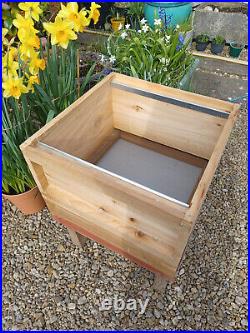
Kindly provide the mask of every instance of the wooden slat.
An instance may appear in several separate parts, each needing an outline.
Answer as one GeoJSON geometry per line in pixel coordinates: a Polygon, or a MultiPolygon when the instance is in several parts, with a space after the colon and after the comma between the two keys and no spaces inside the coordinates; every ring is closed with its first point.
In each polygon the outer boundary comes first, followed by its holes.
{"type": "Polygon", "coordinates": [[[126,132],[142,137],[200,157],[205,159],[209,159],[220,134],[223,126],[226,120],[180,107],[170,104],[140,96],[124,91],[118,89],[112,88],[113,119],[114,123],[114,127],[126,132]]]}
{"type": "Polygon", "coordinates": [[[156,142],[137,136],[127,132],[121,131],[120,136],[123,139],[129,142],[134,143],[140,146],[154,151],[164,155],[175,159],[204,169],[207,164],[207,160],[188,153],[184,152],[156,142]]]}
{"type": "Polygon", "coordinates": [[[234,106],[234,111],[230,115],[216,144],[215,148],[204,172],[198,185],[190,204],[190,207],[186,213],[185,220],[195,222],[200,209],[212,180],[215,172],[220,160],[232,129],[238,115],[240,106],[236,104],[234,106]]]}
{"type": "Polygon", "coordinates": [[[88,154],[85,159],[87,161],[95,164],[98,160],[102,158],[102,157],[113,144],[119,139],[120,135],[120,130],[114,129],[111,133],[102,140],[96,148],[91,151],[92,152],[88,154]]]}
{"type": "MultiPolygon", "coordinates": [[[[72,113],[73,113],[83,107],[80,106],[93,95],[97,94],[98,97],[100,92],[106,91],[105,92],[107,96],[106,88],[108,89],[110,86],[110,82],[115,74],[111,73],[108,76],[98,83],[91,89],[73,103],[57,116],[35,133],[22,144],[20,146],[21,150],[30,145],[40,140],[40,141],[44,139],[48,134],[53,133],[57,126],[64,126],[68,119],[68,118],[72,119],[72,113]]],[[[103,96],[97,98],[97,97],[92,98],[93,104],[88,105],[89,109],[85,108],[89,116],[89,111],[93,112],[96,108],[96,103],[104,97],[103,96]]],[[[62,143],[65,136],[63,131],[60,135],[62,143]]],[[[108,100],[107,103],[111,101],[108,100]]],[[[99,122],[97,121],[96,125],[99,122]]],[[[76,123],[73,125],[77,125],[76,123]]],[[[82,128],[81,131],[82,133],[82,128]]],[[[85,107],[85,103],[84,106],[85,107]]]]}
{"type": "MultiPolygon", "coordinates": [[[[69,220],[56,215],[53,215],[54,219],[65,226],[86,237],[101,244],[112,251],[113,251],[123,256],[132,261],[138,265],[147,269],[151,270],[151,271],[166,277],[169,281],[174,281],[175,276],[175,272],[174,271],[170,273],[169,270],[165,273],[164,273],[154,266],[151,265],[141,260],[120,248],[116,246],[115,246],[107,240],[99,237],[83,228],[84,227],[80,224],[74,224],[69,220]]],[[[48,203],[49,209],[52,211],[58,211],[58,207],[52,203],[48,203]]],[[[74,217],[64,210],[63,212],[62,210],[58,213],[63,213],[65,217],[67,215],[69,219],[74,217]]]]}
{"type": "Polygon", "coordinates": [[[69,170],[72,174],[76,173],[80,173],[83,177],[95,179],[96,181],[101,183],[106,184],[131,196],[139,199],[152,206],[162,210],[165,212],[175,216],[181,218],[185,215],[187,208],[161,197],[130,183],[128,183],[120,179],[96,169],[92,168],[90,164],[79,165],[75,160],[73,161],[69,158],[65,158],[61,156],[56,156],[52,153],[44,150],[39,147],[33,147],[31,146],[24,149],[24,153],[33,161],[39,164],[43,164],[45,160],[47,165],[51,160],[53,166],[64,168],[69,170]]]}
{"type": "Polygon", "coordinates": [[[160,241],[149,235],[143,233],[139,230],[136,230],[127,224],[121,223],[119,219],[113,218],[92,206],[83,200],[79,200],[77,195],[73,196],[53,186],[48,189],[45,199],[49,206],[53,203],[55,208],[51,209],[53,215],[61,216],[66,219],[70,220],[76,226],[82,227],[90,233],[101,239],[106,240],[114,246],[151,266],[155,267],[166,275],[169,276],[174,276],[181,256],[177,249],[168,243],[160,241]]]}
{"type": "Polygon", "coordinates": [[[161,94],[168,97],[175,98],[191,103],[197,104],[206,107],[213,108],[218,110],[230,112],[233,111],[233,104],[229,102],[221,100],[211,97],[201,95],[189,92],[174,88],[168,87],[155,83],[150,82],[120,74],[113,74],[112,83],[123,84],[132,87],[148,91],[157,94],[161,94]]]}
{"type": "MultiPolygon", "coordinates": [[[[248,61],[246,61],[229,57],[225,57],[217,55],[209,54],[204,52],[194,51],[191,53],[195,56],[211,59],[219,60],[232,63],[237,64],[248,66],[248,61]]],[[[246,69],[246,75],[247,73],[247,67],[246,69]]]]}

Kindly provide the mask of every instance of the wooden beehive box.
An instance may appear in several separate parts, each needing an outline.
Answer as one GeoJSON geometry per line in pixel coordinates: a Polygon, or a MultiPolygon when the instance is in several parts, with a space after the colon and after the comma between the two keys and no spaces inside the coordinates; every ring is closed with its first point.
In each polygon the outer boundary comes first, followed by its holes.
{"type": "Polygon", "coordinates": [[[212,179],[240,107],[231,103],[147,82],[134,78],[112,73],[85,94],[63,112],[21,145],[22,151],[41,192],[53,216],[60,222],[83,235],[95,240],[151,270],[162,274],[170,280],[173,280],[200,208],[212,179]]]}

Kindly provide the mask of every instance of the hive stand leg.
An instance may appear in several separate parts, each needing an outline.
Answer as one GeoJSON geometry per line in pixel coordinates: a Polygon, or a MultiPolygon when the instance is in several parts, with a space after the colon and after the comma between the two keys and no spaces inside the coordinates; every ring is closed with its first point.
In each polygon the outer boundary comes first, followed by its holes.
{"type": "Polygon", "coordinates": [[[81,248],[83,247],[87,240],[87,238],[76,232],[69,228],[67,228],[69,233],[69,235],[73,243],[77,246],[81,248]]]}
{"type": "Polygon", "coordinates": [[[168,282],[165,277],[157,273],[155,273],[154,280],[154,282],[152,286],[153,289],[160,292],[164,292],[166,288],[166,286],[168,282]]]}

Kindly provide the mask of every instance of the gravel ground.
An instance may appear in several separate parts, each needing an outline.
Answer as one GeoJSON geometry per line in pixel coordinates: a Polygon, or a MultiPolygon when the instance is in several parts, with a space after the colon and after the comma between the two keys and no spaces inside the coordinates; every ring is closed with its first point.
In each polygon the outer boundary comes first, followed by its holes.
{"type": "Polygon", "coordinates": [[[71,244],[69,237],[65,228],[54,222],[46,209],[41,213],[26,218],[8,203],[3,202],[3,329],[16,330],[26,329],[45,330],[122,329],[215,330],[247,330],[247,162],[247,111],[245,106],[242,110],[213,181],[185,253],[176,282],[167,284],[165,293],[156,292],[151,288],[153,281],[153,274],[137,266],[97,244],[91,241],[86,242],[83,251],[71,244]],[[99,311],[100,302],[105,298],[115,296],[123,298],[150,299],[145,314],[141,315],[134,311],[123,311],[119,313],[112,311],[99,311]]]}

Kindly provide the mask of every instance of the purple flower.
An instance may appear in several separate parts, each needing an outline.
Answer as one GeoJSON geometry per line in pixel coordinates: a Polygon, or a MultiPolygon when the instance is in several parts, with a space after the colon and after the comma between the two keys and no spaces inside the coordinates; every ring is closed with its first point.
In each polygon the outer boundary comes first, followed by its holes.
{"type": "Polygon", "coordinates": [[[111,73],[112,71],[112,70],[108,68],[104,68],[102,72],[103,75],[107,75],[111,73]]]}
{"type": "Polygon", "coordinates": [[[184,35],[183,34],[179,34],[178,39],[179,43],[176,48],[177,51],[179,51],[182,47],[184,44],[184,35]]]}

